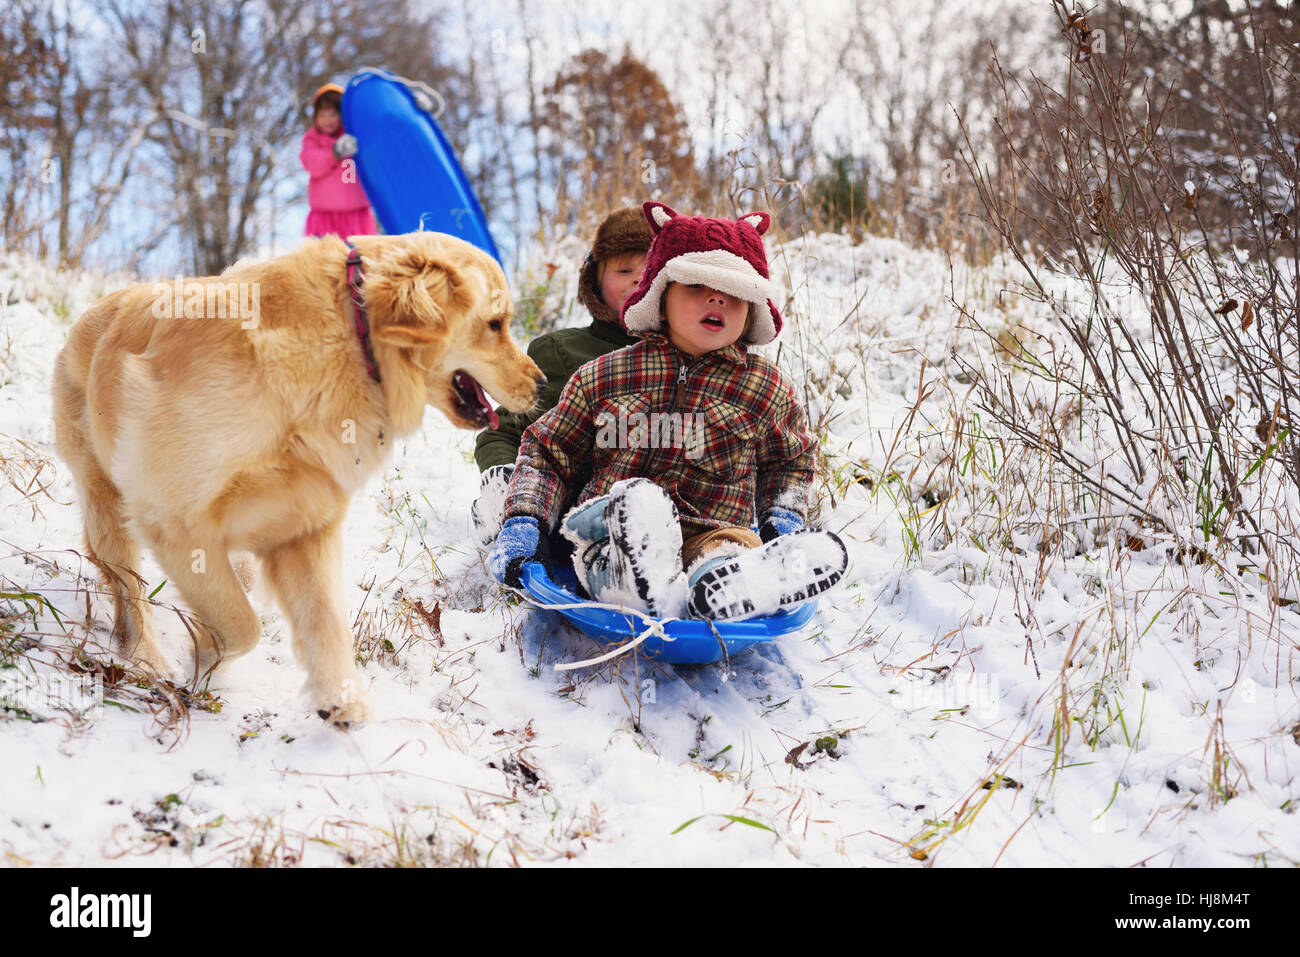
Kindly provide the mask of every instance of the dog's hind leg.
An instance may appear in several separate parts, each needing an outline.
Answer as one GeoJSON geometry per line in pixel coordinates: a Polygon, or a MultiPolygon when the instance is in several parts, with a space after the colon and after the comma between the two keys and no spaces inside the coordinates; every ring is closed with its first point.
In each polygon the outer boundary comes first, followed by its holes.
{"type": "Polygon", "coordinates": [[[139,575],[141,551],[138,543],[126,524],[120,495],[107,476],[94,467],[91,475],[79,478],[85,522],[86,541],[90,557],[101,571],[103,581],[114,600],[114,619],[113,635],[123,654],[140,663],[160,677],[170,677],[173,669],[158,646],[150,608],[145,592],[143,579],[139,575]]]}
{"type": "Polygon", "coordinates": [[[83,513],[85,537],[88,557],[99,569],[104,587],[114,601],[113,642],[122,653],[161,677],[170,676],[172,667],[158,647],[149,606],[138,570],[140,566],[140,546],[128,527],[121,493],[100,466],[88,435],[83,427],[85,402],[83,393],[59,364],[56,368],[56,443],[59,453],[73,472],[83,513]]]}
{"type": "Polygon", "coordinates": [[[369,719],[370,710],[355,663],[354,643],[343,602],[341,516],[323,527],[271,549],[263,555],[265,572],[279,603],[291,625],[295,655],[308,672],[306,689],[318,714],[335,725],[346,728],[369,719]]]}

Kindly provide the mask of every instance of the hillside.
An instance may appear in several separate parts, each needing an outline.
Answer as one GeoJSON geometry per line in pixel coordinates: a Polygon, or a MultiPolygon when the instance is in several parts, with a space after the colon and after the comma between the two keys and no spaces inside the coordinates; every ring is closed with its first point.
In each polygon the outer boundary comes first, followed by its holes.
{"type": "MultiPolygon", "coordinates": [[[[52,456],[49,384],[53,360],[80,310],[126,278],[56,273],[24,259],[0,259],[0,447],[7,481],[0,491],[0,577],[5,611],[0,690],[0,759],[7,770],[0,847],[13,864],[440,864],[709,865],[1250,866],[1300,863],[1300,830],[1295,825],[1300,736],[1298,608],[1227,562],[1188,561],[1159,536],[1074,511],[1048,522],[1056,483],[979,416],[969,372],[973,365],[1015,365],[996,345],[1002,333],[1048,343],[1056,336],[1047,311],[1014,294],[1018,277],[1007,263],[973,271],[891,239],[819,236],[772,250],[778,282],[790,290],[787,331],[770,351],[803,390],[825,454],[815,517],[850,545],[848,581],[823,599],[810,629],[720,667],[672,668],[625,656],[602,666],[560,673],[552,666],[593,656],[598,645],[503,597],[470,541],[468,511],[477,489],[471,433],[454,430],[434,410],[353,505],[347,522],[346,595],[377,720],[352,734],[329,730],[304,704],[283,621],[263,598],[264,641],[205,689],[143,688],[110,666],[102,642],[112,615],[81,555],[80,518],[67,471],[52,456]],[[50,699],[74,660],[107,684],[103,703],[50,699]]],[[[181,669],[192,663],[175,591],[147,564],[163,644],[181,669]]],[[[561,263],[547,296],[562,312],[578,262],[567,245],[533,258],[561,263]]]]}

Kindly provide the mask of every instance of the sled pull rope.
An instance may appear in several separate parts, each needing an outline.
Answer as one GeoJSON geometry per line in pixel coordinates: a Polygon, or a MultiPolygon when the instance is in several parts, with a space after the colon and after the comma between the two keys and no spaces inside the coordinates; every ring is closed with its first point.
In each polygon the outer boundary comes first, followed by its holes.
{"type": "Polygon", "coordinates": [[[630,641],[600,656],[579,661],[557,664],[553,666],[556,671],[566,671],[601,664],[630,651],[652,636],[669,642],[677,640],[665,632],[664,627],[665,623],[679,619],[666,619],[662,621],[637,610],[614,604],[591,601],[549,604],[539,602],[529,593],[520,589],[511,589],[527,603],[539,609],[552,610],[587,608],[594,608],[606,610],[625,615],[634,615],[646,622],[646,627],[630,641]]]}
{"type": "Polygon", "coordinates": [[[711,619],[705,619],[722,652],[724,681],[726,675],[730,674],[729,654],[726,645],[713,620],[711,619]]]}

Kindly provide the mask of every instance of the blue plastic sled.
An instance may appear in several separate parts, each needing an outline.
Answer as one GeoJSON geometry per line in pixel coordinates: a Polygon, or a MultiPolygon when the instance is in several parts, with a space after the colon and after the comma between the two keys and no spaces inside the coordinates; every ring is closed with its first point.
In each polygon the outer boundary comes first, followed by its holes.
{"type": "Polygon", "coordinates": [[[414,89],[396,76],[380,70],[363,70],[349,81],[342,98],[343,127],[359,141],[355,160],[361,183],[386,234],[399,234],[423,229],[455,235],[483,249],[500,262],[500,256],[489,231],[485,215],[451,147],[432,114],[435,93],[414,89]]]}
{"type": "MultiPolygon", "coordinates": [[[[736,622],[708,622],[700,620],[674,620],[664,623],[665,639],[653,634],[638,646],[638,653],[673,664],[705,664],[722,660],[724,644],[727,655],[733,656],[755,645],[795,631],[807,624],[816,611],[817,601],[811,600],[775,615],[736,622]]],[[[555,608],[578,629],[604,644],[623,644],[644,630],[651,618],[630,613],[626,614],[595,607],[555,608]]],[[[587,603],[576,591],[576,583],[568,569],[556,570],[557,578],[568,574],[572,585],[567,588],[553,581],[539,562],[524,564],[520,577],[524,588],[540,606],[587,603]]]]}

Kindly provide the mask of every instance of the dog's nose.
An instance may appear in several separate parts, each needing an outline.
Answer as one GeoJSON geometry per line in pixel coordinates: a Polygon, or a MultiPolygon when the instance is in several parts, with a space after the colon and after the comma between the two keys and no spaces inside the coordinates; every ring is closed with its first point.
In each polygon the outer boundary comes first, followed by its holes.
{"type": "Polygon", "coordinates": [[[538,377],[536,388],[536,396],[540,398],[548,383],[547,379],[544,375],[538,377]]]}

